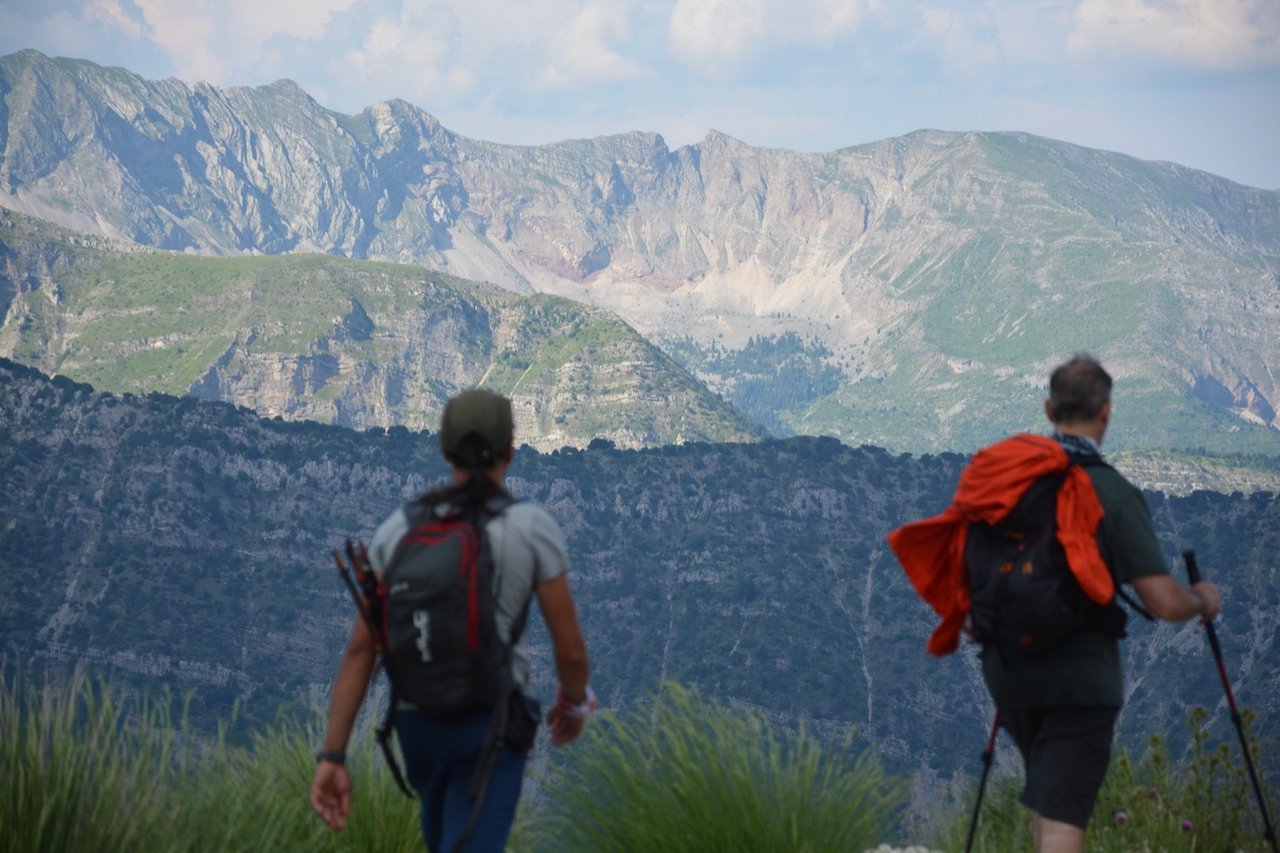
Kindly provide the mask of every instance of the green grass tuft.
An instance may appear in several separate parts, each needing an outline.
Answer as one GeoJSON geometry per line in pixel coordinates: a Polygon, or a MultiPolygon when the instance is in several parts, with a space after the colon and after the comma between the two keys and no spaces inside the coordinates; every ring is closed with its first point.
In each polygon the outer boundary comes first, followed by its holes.
{"type": "MultiPolygon", "coordinates": [[[[1171,853],[1199,851],[1264,851],[1270,849],[1263,837],[1261,814],[1233,731],[1215,743],[1207,728],[1208,713],[1198,706],[1187,715],[1192,743],[1190,756],[1183,762],[1171,761],[1163,736],[1150,735],[1146,754],[1136,761],[1126,750],[1113,758],[1086,833],[1086,850],[1102,853],[1129,853],[1133,851],[1164,851],[1171,853]]],[[[974,848],[978,851],[1031,851],[1031,836],[1028,812],[1018,801],[1021,779],[1000,779],[989,788],[981,813],[974,848]]],[[[964,850],[973,800],[962,813],[957,809],[933,844],[944,850],[964,850]]],[[[1261,772],[1262,753],[1255,737],[1249,736],[1251,755],[1261,772]]],[[[1274,821],[1279,803],[1270,795],[1269,812],[1274,821]]],[[[1244,710],[1246,733],[1253,713],[1244,710]]]]}
{"type": "Polygon", "coordinates": [[[594,721],[562,766],[552,770],[546,783],[551,804],[529,832],[543,847],[571,851],[626,850],[849,851],[874,847],[886,837],[905,802],[904,785],[886,776],[872,756],[853,754],[847,742],[837,751],[821,745],[802,728],[794,734],[781,734],[762,713],[729,710],[679,686],[669,683],[651,706],[620,718],[606,713],[594,721]]]}

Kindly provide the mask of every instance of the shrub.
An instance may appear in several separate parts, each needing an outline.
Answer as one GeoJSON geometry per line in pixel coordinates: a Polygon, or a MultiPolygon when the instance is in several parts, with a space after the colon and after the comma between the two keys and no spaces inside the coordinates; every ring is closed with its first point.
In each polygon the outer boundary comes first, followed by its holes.
{"type": "MultiPolygon", "coordinates": [[[[1208,712],[1198,707],[1189,712],[1187,721],[1191,731],[1191,755],[1178,765],[1170,761],[1165,740],[1158,734],[1149,736],[1145,754],[1139,761],[1123,750],[1112,760],[1087,830],[1087,848],[1091,851],[1122,853],[1138,850],[1165,851],[1265,851],[1261,815],[1232,729],[1229,738],[1215,745],[1207,727],[1208,712]]],[[[1027,812],[1018,801],[1022,780],[1004,779],[993,785],[981,812],[975,850],[1018,851],[1032,849],[1027,812]]],[[[944,849],[963,849],[970,814],[956,814],[936,843],[944,849]]],[[[1261,757],[1255,738],[1248,738],[1255,765],[1259,765],[1261,757]]],[[[1253,714],[1246,709],[1243,714],[1246,730],[1253,714]]],[[[1269,811],[1277,814],[1273,796],[1269,811]]]]}
{"type": "Polygon", "coordinates": [[[865,753],[854,755],[847,740],[841,749],[827,749],[801,729],[793,734],[782,734],[759,712],[729,710],[675,684],[667,684],[649,709],[640,709],[620,718],[606,713],[586,728],[582,740],[544,780],[548,799],[527,830],[534,847],[560,850],[775,851],[862,850],[882,842],[906,801],[905,785],[885,775],[876,761],[865,753]]]}

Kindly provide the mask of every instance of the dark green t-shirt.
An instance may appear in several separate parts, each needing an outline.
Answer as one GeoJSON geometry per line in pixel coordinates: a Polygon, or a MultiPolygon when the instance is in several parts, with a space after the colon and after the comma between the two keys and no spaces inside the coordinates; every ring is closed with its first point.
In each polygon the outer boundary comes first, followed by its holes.
{"type": "MultiPolygon", "coordinates": [[[[1117,637],[1090,630],[1074,635],[1053,651],[1039,658],[1003,660],[993,647],[983,647],[983,672],[989,689],[998,707],[1006,709],[1069,706],[1098,706],[1119,708],[1123,703],[1123,682],[1117,637]]],[[[1101,554],[1119,583],[1128,582],[1137,577],[1169,573],[1166,561],[1156,536],[1150,512],[1142,492],[1109,466],[1085,466],[1105,513],[1096,533],[1101,554]]]]}

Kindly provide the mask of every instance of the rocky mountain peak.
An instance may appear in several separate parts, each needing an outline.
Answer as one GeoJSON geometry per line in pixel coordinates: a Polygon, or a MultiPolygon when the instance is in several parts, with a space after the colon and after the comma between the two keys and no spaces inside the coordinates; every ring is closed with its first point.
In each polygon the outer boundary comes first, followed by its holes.
{"type": "Polygon", "coordinates": [[[232,91],[142,78],[86,63],[69,64],[26,52],[1,59],[0,204],[69,227],[149,245],[216,255],[310,251],[420,265],[520,291],[543,291],[608,309],[661,346],[691,343],[690,362],[717,391],[732,397],[741,379],[720,370],[713,346],[742,353],[749,341],[795,335],[805,343],[807,369],[842,377],[804,392],[777,415],[784,429],[822,431],[891,445],[906,428],[944,446],[968,447],[989,420],[984,399],[1018,399],[1034,410],[1037,378],[1066,353],[1085,348],[1126,367],[1123,377],[1150,391],[1152,412],[1172,406],[1196,423],[1252,424],[1280,406],[1280,381],[1267,366],[1280,359],[1270,330],[1280,321],[1280,194],[1243,187],[1204,173],[1023,134],[928,130],[823,154],[756,148],[713,129],[701,143],[671,151],[659,134],[638,132],[534,147],[472,141],[446,130],[435,117],[402,101],[387,101],[350,117],[327,111],[290,83],[232,91]]]}

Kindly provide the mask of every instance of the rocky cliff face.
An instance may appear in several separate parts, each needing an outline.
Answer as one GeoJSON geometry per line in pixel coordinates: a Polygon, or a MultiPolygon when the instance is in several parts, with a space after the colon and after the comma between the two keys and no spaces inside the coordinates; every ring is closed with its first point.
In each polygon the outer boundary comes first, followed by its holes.
{"type": "MultiPolygon", "coordinates": [[[[1113,441],[1136,446],[1184,446],[1195,433],[1233,434],[1244,423],[1275,427],[1280,387],[1268,367],[1278,356],[1272,330],[1280,320],[1280,196],[1168,164],[1155,164],[1020,134],[922,132],[822,155],[753,148],[714,131],[700,144],[670,151],[659,135],[636,133],[529,148],[468,141],[403,101],[377,104],[352,117],[327,111],[291,83],[230,90],[162,81],[28,51],[0,59],[3,100],[0,203],[71,227],[155,246],[217,254],[317,251],[425,265],[521,291],[544,290],[608,308],[662,346],[688,339],[703,356],[712,344],[740,350],[750,337],[795,333],[816,343],[812,357],[843,376],[836,390],[777,403],[771,415],[788,432],[823,432],[898,447],[971,447],[1010,426],[993,424],[993,406],[1034,412],[1047,368],[1073,350],[1093,349],[1143,396],[1130,411],[1152,413],[1118,429],[1113,441]],[[1158,427],[1172,409],[1193,426],[1174,436],[1158,427]]],[[[708,358],[686,361],[713,388],[731,395],[738,377],[710,370],[708,358]]]]}
{"type": "MultiPolygon", "coordinates": [[[[337,427],[263,420],[230,406],[162,395],[113,397],[0,360],[0,635],[12,661],[34,670],[82,664],[118,683],[192,691],[194,713],[210,727],[239,701],[243,720],[271,720],[282,703],[319,712],[352,612],[327,556],[348,535],[366,539],[387,512],[444,474],[431,436],[402,430],[359,433],[337,427]]],[[[573,562],[572,582],[593,658],[593,681],[607,706],[621,711],[648,697],[663,679],[674,679],[836,739],[853,731],[900,769],[932,777],[971,772],[989,715],[973,649],[936,661],[922,650],[935,619],[912,593],[883,540],[888,529],[939,510],[950,497],[962,457],[896,457],[872,447],[850,448],[832,439],[797,438],[770,443],[518,454],[510,483],[516,494],[544,503],[565,530],[573,562]]],[[[1226,606],[1219,626],[1238,698],[1258,713],[1256,731],[1273,733],[1280,722],[1280,585],[1274,555],[1280,543],[1276,495],[1226,496],[1201,491],[1183,499],[1148,494],[1165,551],[1195,547],[1205,572],[1223,586],[1226,606]]],[[[1179,741],[1187,708],[1205,704],[1219,727],[1228,724],[1215,669],[1196,624],[1149,626],[1134,618],[1124,649],[1129,699],[1122,722],[1123,742],[1138,747],[1141,734],[1160,731],[1179,741]]],[[[532,633],[537,690],[549,696],[552,667],[544,631],[532,633]]]]}
{"type": "Polygon", "coordinates": [[[146,250],[66,232],[0,208],[0,284],[8,302],[0,332],[0,353],[119,392],[162,391],[236,403],[268,416],[322,421],[360,428],[402,425],[417,430],[435,425],[447,397],[480,383],[510,396],[521,426],[517,441],[550,450],[605,439],[625,448],[677,442],[758,440],[766,433],[623,323],[604,311],[545,294],[521,295],[413,267],[355,262],[319,255],[219,260],[146,250]]]}

